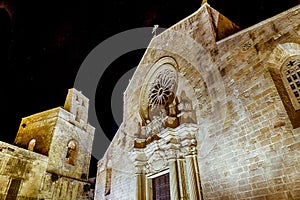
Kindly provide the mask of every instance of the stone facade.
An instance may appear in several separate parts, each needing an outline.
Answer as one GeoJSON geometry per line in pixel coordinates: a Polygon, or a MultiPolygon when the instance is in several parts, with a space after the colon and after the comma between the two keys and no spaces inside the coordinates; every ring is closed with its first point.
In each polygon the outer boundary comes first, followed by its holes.
{"type": "Polygon", "coordinates": [[[148,47],[124,94],[124,109],[123,122],[103,158],[98,163],[95,199],[125,199],[196,199],[214,200],[219,199],[251,199],[255,200],[280,199],[300,199],[300,143],[299,115],[300,75],[300,5],[246,29],[241,29],[205,2],[198,11],[153,38],[148,47]]]}
{"type": "Polygon", "coordinates": [[[0,199],[8,199],[12,200],[17,199],[79,199],[79,200],[86,199],[90,186],[88,182],[88,178],[89,166],[95,129],[87,122],[88,108],[88,99],[80,92],[74,89],[69,89],[68,95],[64,107],[59,107],[29,116],[22,119],[17,135],[14,142],[16,146],[0,142],[0,199]]]}

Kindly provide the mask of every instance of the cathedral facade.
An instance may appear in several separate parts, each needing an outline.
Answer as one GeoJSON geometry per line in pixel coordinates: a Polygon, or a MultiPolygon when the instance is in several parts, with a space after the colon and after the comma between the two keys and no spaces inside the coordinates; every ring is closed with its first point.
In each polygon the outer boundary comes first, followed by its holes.
{"type": "Polygon", "coordinates": [[[124,94],[123,122],[102,159],[98,163],[95,195],[95,199],[129,200],[182,199],[198,200],[233,199],[300,199],[300,143],[300,5],[243,30],[205,2],[199,10],[153,38],[148,47],[124,94]]]}
{"type": "Polygon", "coordinates": [[[36,199],[79,200],[88,199],[88,195],[90,188],[88,181],[88,175],[95,129],[88,122],[88,114],[89,100],[80,92],[75,89],[69,89],[64,107],[58,107],[23,118],[13,145],[2,142],[0,142],[0,200],[32,200],[36,199]]]}

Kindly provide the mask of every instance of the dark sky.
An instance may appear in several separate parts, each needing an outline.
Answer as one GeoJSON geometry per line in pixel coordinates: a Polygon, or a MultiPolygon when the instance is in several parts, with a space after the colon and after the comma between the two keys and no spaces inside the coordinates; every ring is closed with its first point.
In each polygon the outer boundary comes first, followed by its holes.
{"type": "MultiPolygon", "coordinates": [[[[90,51],[104,40],[116,34],[129,29],[159,24],[162,28],[167,28],[196,11],[201,6],[201,1],[197,0],[174,1],[168,0],[126,0],[120,1],[112,0],[108,1],[94,0],[79,1],[59,0],[45,0],[39,1],[28,0],[24,1],[18,0],[0,0],[0,47],[1,91],[1,111],[0,141],[12,143],[16,135],[21,118],[39,112],[59,106],[63,106],[68,89],[72,88],[78,70],[81,64],[90,51]]],[[[292,7],[299,3],[295,0],[254,0],[250,1],[232,0],[214,0],[207,3],[243,28],[247,27],[292,7]]],[[[107,77],[100,83],[97,92],[102,96],[96,99],[96,108],[102,116],[111,116],[110,106],[102,106],[110,102],[111,86],[118,80],[111,73],[107,73],[107,77]]],[[[122,62],[122,67],[129,68],[137,65],[144,51],[140,50],[120,57],[109,69],[119,69],[122,62]]],[[[117,127],[111,117],[105,117],[106,133],[112,137],[117,127]]],[[[91,174],[95,174],[95,167],[91,168],[91,174]]],[[[91,164],[95,166],[95,160],[91,164]]]]}

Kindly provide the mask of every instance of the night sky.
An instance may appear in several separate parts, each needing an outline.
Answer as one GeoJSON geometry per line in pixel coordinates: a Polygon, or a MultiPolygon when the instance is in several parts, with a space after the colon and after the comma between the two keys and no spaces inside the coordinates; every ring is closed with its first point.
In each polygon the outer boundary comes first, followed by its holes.
{"type": "MultiPolygon", "coordinates": [[[[13,143],[22,117],[59,106],[63,106],[68,89],[73,87],[74,81],[78,70],[81,64],[90,51],[104,40],[123,31],[135,28],[148,26],[152,27],[156,24],[163,28],[167,28],[196,11],[202,5],[200,0],[188,0],[179,2],[168,0],[126,0],[120,1],[112,0],[108,1],[94,0],[81,1],[45,0],[39,1],[28,0],[24,1],[18,0],[0,0],[0,51],[1,87],[1,112],[0,140],[9,143],[13,143]]],[[[214,0],[207,3],[243,28],[245,28],[281,12],[298,4],[299,0],[287,0],[283,1],[275,0],[254,0],[250,1],[232,0],[214,0]]],[[[139,50],[120,57],[110,67],[111,72],[106,74],[102,82],[98,84],[96,103],[97,112],[101,116],[107,116],[101,122],[106,125],[104,129],[109,138],[112,138],[118,127],[111,117],[110,105],[110,98],[114,84],[122,74],[112,76],[117,69],[123,73],[137,65],[143,54],[144,50],[139,50]]],[[[95,175],[97,161],[93,158],[90,176],[95,175]]]]}

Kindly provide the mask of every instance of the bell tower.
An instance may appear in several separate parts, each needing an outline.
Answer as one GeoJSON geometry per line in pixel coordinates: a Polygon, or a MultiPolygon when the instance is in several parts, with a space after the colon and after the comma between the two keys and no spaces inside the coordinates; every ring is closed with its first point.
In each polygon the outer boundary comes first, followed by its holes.
{"type": "Polygon", "coordinates": [[[68,90],[68,94],[65,101],[64,107],[58,107],[23,118],[20,125],[15,141],[16,145],[37,153],[48,156],[47,172],[61,176],[83,180],[87,180],[94,136],[95,128],[88,123],[88,116],[89,100],[79,91],[73,88],[68,90]]]}
{"type": "Polygon", "coordinates": [[[68,90],[68,94],[64,105],[64,109],[68,111],[74,115],[77,122],[86,123],[88,122],[88,109],[89,101],[81,92],[76,90],[76,89],[73,88],[68,90]]]}

